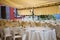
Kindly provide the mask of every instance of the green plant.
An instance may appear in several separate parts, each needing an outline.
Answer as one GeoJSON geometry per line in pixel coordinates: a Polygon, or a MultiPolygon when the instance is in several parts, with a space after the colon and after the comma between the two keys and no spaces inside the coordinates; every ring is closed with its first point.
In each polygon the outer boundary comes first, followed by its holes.
{"type": "Polygon", "coordinates": [[[52,15],[42,15],[38,16],[38,18],[44,20],[48,19],[48,20],[52,19],[55,20],[55,17],[52,15]]]}

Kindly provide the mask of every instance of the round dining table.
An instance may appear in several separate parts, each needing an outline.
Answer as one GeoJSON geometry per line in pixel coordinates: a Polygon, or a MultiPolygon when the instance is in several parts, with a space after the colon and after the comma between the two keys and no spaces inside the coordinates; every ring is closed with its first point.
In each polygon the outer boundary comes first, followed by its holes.
{"type": "Polygon", "coordinates": [[[26,29],[25,34],[26,34],[24,39],[22,36],[22,40],[56,40],[56,36],[55,29],[54,29],[47,27],[29,27],[27,28],[26,29]]]}

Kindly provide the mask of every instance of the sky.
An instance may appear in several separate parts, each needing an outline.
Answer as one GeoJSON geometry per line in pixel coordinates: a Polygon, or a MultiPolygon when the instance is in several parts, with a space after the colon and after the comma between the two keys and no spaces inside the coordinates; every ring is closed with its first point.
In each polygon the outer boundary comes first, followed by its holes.
{"type": "Polygon", "coordinates": [[[54,16],[56,19],[60,19],[60,14],[54,14],[54,16]]]}

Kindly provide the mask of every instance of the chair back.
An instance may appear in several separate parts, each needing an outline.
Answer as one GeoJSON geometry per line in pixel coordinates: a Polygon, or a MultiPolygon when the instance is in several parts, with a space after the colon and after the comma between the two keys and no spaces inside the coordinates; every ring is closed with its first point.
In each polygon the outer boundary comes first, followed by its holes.
{"type": "Polygon", "coordinates": [[[6,36],[11,36],[11,32],[10,28],[6,27],[8,28],[5,28],[3,29],[5,37],[6,36]]]}
{"type": "Polygon", "coordinates": [[[21,34],[22,31],[20,27],[13,27],[13,31],[14,35],[17,34],[21,34]]]}

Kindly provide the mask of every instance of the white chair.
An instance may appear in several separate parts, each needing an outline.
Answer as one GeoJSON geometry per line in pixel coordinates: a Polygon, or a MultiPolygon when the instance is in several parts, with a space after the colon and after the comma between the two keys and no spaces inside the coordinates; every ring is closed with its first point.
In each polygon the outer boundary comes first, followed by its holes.
{"type": "Polygon", "coordinates": [[[18,27],[13,27],[12,32],[12,36],[13,40],[15,40],[17,38],[22,38],[22,29],[21,29],[18,27]]]}
{"type": "Polygon", "coordinates": [[[11,31],[9,27],[3,29],[3,32],[4,36],[3,34],[4,40],[6,40],[7,37],[11,37],[12,36],[11,31]]]}

